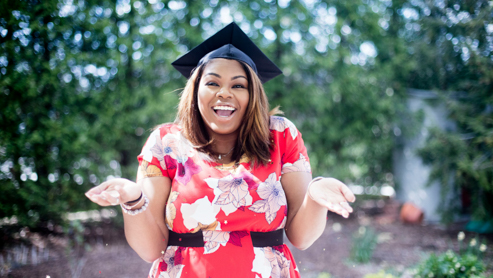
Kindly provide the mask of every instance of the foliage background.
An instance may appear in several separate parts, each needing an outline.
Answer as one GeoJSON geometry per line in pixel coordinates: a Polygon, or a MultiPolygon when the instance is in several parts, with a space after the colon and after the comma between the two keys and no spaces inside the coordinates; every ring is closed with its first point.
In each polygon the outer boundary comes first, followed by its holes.
{"type": "Polygon", "coordinates": [[[278,105],[303,133],[315,175],[333,175],[348,183],[365,185],[370,193],[384,185],[394,186],[391,157],[396,137],[406,135],[408,123],[397,116],[405,108],[406,88],[450,90],[465,92],[466,98],[454,98],[444,93],[445,101],[450,104],[453,118],[458,122],[458,132],[437,131],[431,135],[429,146],[422,150],[423,158],[436,165],[434,178],[446,179],[440,170],[445,167],[455,173],[455,186],[466,188],[474,195],[474,215],[481,219],[489,219],[493,210],[484,200],[492,191],[492,70],[493,33],[491,1],[409,1],[397,0],[315,1],[264,0],[240,1],[82,0],[0,1],[0,166],[0,218],[16,215],[21,225],[39,226],[63,222],[63,212],[95,208],[82,193],[113,175],[133,179],[137,166],[136,157],[153,127],[161,123],[173,121],[180,90],[187,81],[169,65],[172,61],[230,22],[234,20],[285,73],[265,85],[272,107],[278,105]]]}

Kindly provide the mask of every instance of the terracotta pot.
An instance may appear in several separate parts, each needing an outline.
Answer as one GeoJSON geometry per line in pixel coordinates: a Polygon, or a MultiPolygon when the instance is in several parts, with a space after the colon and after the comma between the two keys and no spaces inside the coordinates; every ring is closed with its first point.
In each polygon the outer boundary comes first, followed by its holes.
{"type": "Polygon", "coordinates": [[[424,214],[422,210],[413,204],[409,202],[407,202],[403,204],[403,205],[400,212],[400,219],[403,223],[414,224],[420,224],[423,222],[424,214]]]}

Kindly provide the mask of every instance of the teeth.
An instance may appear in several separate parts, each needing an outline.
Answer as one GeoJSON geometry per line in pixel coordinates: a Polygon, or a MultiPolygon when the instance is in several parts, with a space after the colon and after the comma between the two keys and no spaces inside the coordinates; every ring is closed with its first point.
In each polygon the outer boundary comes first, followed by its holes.
{"type": "Polygon", "coordinates": [[[216,106],[212,108],[215,110],[226,110],[233,111],[237,109],[227,106],[216,106]]]}

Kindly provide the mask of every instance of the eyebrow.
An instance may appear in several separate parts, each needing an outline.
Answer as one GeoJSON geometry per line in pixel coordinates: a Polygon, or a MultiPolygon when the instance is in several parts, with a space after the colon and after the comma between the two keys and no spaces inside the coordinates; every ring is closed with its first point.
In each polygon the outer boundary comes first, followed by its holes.
{"type": "MultiPolygon", "coordinates": [[[[211,72],[204,75],[208,76],[206,75],[212,75],[217,77],[220,78],[222,77],[220,75],[216,73],[211,72]]],[[[246,77],[242,75],[237,75],[239,76],[235,76],[230,79],[232,80],[236,80],[234,79],[242,78],[247,79],[246,77]]]]}

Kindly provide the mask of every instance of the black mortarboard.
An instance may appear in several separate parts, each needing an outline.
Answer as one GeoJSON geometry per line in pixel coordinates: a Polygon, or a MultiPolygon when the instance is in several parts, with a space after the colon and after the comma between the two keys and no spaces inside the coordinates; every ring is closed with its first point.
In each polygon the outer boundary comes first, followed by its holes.
{"type": "Polygon", "coordinates": [[[187,78],[189,78],[193,69],[198,66],[214,58],[221,58],[238,60],[246,63],[256,72],[262,83],[264,83],[283,73],[250,39],[239,27],[236,23],[232,22],[196,47],[176,60],[172,64],[179,72],[187,78]]]}

